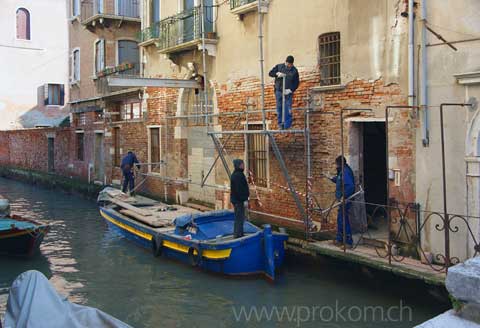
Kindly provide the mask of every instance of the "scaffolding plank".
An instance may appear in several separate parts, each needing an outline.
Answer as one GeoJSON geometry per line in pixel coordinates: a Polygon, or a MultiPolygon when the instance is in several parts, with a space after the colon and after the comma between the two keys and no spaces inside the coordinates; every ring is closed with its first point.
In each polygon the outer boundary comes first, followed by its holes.
{"type": "Polygon", "coordinates": [[[152,87],[175,88],[182,88],[197,89],[201,88],[200,84],[194,80],[171,79],[149,78],[138,78],[116,77],[108,77],[108,85],[112,87],[152,87]]]}

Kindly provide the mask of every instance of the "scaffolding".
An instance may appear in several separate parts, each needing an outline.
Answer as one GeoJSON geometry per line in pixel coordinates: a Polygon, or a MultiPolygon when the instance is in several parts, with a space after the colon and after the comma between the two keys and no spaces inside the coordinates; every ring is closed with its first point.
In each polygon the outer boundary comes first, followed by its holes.
{"type": "MultiPolygon", "coordinates": [[[[291,108],[297,112],[303,111],[304,122],[303,128],[274,130],[267,127],[267,113],[276,113],[277,109],[265,108],[265,90],[263,34],[263,26],[264,14],[263,1],[258,1],[258,34],[260,77],[260,106],[255,110],[249,109],[248,103],[246,110],[213,113],[208,110],[209,102],[208,91],[210,87],[207,71],[207,57],[205,41],[206,36],[205,29],[205,7],[204,0],[200,0],[202,64],[203,74],[203,87],[195,80],[188,80],[145,78],[126,79],[122,78],[109,78],[109,85],[124,87],[154,87],[203,90],[202,94],[203,98],[202,110],[194,114],[166,116],[162,119],[166,134],[169,128],[169,120],[187,120],[188,127],[188,120],[203,121],[206,127],[206,133],[211,139],[216,152],[216,156],[207,173],[200,181],[194,181],[189,178],[172,177],[161,170],[161,174],[151,172],[151,164],[148,171],[139,173],[145,178],[142,184],[150,177],[162,180],[166,184],[195,184],[203,188],[213,188],[217,190],[229,190],[228,186],[206,183],[208,179],[220,160],[229,179],[231,175],[226,147],[234,135],[241,136],[246,141],[248,135],[260,135],[266,138],[279,165],[281,173],[287,185],[284,189],[290,193],[300,216],[300,220],[251,209],[252,213],[290,222],[303,222],[306,238],[310,238],[310,234],[318,228],[312,219],[312,212],[321,209],[318,202],[312,192],[312,178],[310,124],[310,116],[313,112],[311,96],[307,94],[307,107],[291,108]],[[284,157],[276,139],[280,135],[296,135],[303,136],[303,142],[305,166],[305,192],[301,193],[297,190],[284,157]],[[233,130],[215,131],[212,127],[212,118],[236,117],[233,130]],[[247,130],[248,123],[252,116],[258,117],[261,113],[261,129],[255,130],[247,130]],[[244,129],[235,129],[244,116],[246,124],[244,129]],[[222,143],[221,136],[227,136],[226,140],[222,143]]],[[[282,100],[282,118],[285,122],[285,94],[282,100]]],[[[167,167],[168,161],[162,160],[159,167],[167,167]]],[[[283,77],[283,85],[285,90],[285,77],[283,77]]]]}

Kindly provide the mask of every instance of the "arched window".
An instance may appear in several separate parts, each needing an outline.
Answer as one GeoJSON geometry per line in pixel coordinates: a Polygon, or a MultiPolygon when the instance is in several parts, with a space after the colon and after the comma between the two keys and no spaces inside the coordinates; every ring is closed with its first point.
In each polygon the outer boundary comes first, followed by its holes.
{"type": "Polygon", "coordinates": [[[16,35],[17,39],[30,40],[30,14],[28,10],[24,8],[19,8],[16,13],[16,35]]]}

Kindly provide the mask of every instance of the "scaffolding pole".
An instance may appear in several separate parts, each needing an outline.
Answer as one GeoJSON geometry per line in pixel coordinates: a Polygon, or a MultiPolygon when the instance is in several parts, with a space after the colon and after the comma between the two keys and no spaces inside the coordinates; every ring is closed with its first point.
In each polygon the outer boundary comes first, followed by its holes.
{"type": "Polygon", "coordinates": [[[260,66],[260,70],[261,92],[261,100],[262,116],[262,120],[263,130],[266,130],[266,124],[265,101],[265,87],[264,66],[264,62],[263,39],[263,11],[261,5],[262,0],[258,0],[258,25],[259,33],[258,37],[259,41],[259,50],[260,60],[259,58],[260,66]]]}
{"type": "MultiPolygon", "coordinates": [[[[209,84],[207,70],[206,56],[205,33],[205,9],[204,0],[200,0],[201,12],[201,27],[202,31],[201,35],[202,41],[201,39],[202,45],[202,57],[203,71],[204,97],[204,101],[203,112],[208,115],[208,94],[209,84]]],[[[209,124],[207,115],[205,118],[205,124],[209,124]]]]}

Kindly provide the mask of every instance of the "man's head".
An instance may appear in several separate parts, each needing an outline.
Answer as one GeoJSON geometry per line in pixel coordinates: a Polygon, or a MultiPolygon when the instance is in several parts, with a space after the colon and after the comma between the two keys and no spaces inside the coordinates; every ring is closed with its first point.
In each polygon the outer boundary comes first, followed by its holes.
{"type": "Polygon", "coordinates": [[[344,166],[345,165],[347,164],[346,159],[342,156],[338,156],[335,161],[337,170],[341,170],[342,166],[342,161],[344,166]]]}
{"type": "Polygon", "coordinates": [[[291,68],[293,66],[294,62],[294,57],[292,55],[288,55],[290,56],[287,56],[285,63],[285,65],[289,68],[291,68]]]}
{"type": "Polygon", "coordinates": [[[244,170],[244,164],[243,160],[239,159],[235,159],[233,162],[235,170],[238,170],[243,172],[244,170]]]}

